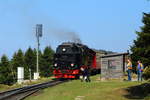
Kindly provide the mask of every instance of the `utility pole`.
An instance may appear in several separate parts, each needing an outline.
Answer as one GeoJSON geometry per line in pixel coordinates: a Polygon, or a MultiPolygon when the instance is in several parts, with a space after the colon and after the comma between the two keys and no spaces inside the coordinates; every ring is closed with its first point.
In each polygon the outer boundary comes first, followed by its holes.
{"type": "Polygon", "coordinates": [[[39,40],[41,36],[42,38],[42,24],[37,24],[36,27],[36,31],[37,45],[37,55],[36,68],[36,72],[34,76],[35,76],[35,79],[38,79],[39,77],[39,51],[40,41],[39,40]]]}

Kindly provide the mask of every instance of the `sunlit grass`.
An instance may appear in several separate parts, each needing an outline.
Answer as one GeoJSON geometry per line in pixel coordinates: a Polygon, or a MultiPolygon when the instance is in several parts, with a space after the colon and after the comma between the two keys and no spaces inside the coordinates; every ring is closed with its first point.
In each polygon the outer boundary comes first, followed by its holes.
{"type": "Polygon", "coordinates": [[[95,76],[93,77],[92,78],[92,83],[80,82],[80,80],[74,80],[67,83],[64,83],[57,86],[45,89],[41,91],[38,95],[34,95],[26,99],[27,100],[128,100],[128,99],[123,97],[123,96],[126,92],[121,88],[125,88],[127,87],[142,84],[138,82],[130,82],[118,80],[101,81],[99,80],[98,79],[99,76],[95,76]]]}

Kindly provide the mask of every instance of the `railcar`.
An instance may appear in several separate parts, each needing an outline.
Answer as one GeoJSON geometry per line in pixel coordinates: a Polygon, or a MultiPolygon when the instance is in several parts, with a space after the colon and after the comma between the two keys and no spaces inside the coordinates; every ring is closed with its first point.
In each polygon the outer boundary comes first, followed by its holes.
{"type": "Polygon", "coordinates": [[[68,43],[63,43],[57,47],[56,52],[54,55],[53,60],[53,73],[55,76],[55,78],[78,78],[80,75],[80,71],[81,67],[85,67],[89,68],[91,72],[95,72],[97,70],[96,63],[96,52],[89,48],[85,45],[77,43],[76,43],[66,42],[68,43]]]}

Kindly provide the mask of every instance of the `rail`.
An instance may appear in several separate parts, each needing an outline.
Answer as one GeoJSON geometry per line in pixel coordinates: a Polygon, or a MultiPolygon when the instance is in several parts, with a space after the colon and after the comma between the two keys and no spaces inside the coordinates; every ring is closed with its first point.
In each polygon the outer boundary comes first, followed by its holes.
{"type": "Polygon", "coordinates": [[[66,82],[67,81],[53,80],[55,81],[51,81],[43,83],[33,85],[22,87],[23,88],[18,88],[2,92],[0,92],[0,100],[22,100],[28,96],[40,90],[41,89],[49,87],[54,86],[61,83],[66,82]]]}

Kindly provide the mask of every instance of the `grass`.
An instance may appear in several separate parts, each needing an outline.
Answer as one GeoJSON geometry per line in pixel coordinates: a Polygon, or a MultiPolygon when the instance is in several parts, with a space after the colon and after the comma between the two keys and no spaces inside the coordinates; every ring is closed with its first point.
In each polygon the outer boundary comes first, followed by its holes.
{"type": "MultiPolygon", "coordinates": [[[[100,76],[94,76],[93,78],[92,76],[92,82],[90,83],[80,82],[80,80],[75,80],[65,83],[59,85],[54,87],[48,88],[43,90],[38,93],[34,94],[26,99],[24,100],[130,100],[126,98],[122,95],[128,94],[121,88],[126,88],[132,86],[142,84],[138,82],[125,82],[118,80],[114,80],[102,82],[97,80],[98,79],[96,78],[100,76]]],[[[144,100],[150,100],[149,96],[148,98],[144,100]]]]}

